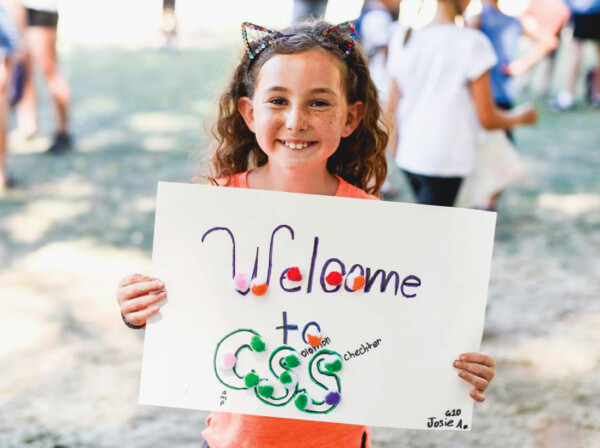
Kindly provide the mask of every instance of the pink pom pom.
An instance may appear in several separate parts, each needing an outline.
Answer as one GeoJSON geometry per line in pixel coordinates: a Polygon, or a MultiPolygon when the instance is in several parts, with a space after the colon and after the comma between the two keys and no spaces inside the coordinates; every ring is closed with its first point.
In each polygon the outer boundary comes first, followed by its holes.
{"type": "Polygon", "coordinates": [[[248,276],[244,273],[237,273],[233,279],[234,286],[236,290],[243,292],[247,290],[250,286],[250,282],[248,276]]]}
{"type": "Polygon", "coordinates": [[[233,368],[236,364],[237,360],[236,356],[232,353],[226,353],[222,354],[219,360],[219,365],[220,369],[225,370],[229,370],[233,368]]]}

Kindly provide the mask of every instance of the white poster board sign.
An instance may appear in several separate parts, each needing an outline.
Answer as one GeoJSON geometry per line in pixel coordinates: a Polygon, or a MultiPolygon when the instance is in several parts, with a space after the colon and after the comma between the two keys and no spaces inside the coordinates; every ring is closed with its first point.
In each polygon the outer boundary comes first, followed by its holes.
{"type": "Polygon", "coordinates": [[[310,195],[160,182],[158,190],[152,274],[165,282],[169,297],[159,314],[150,319],[146,330],[139,403],[145,404],[299,419],[415,429],[470,429],[473,407],[468,384],[461,380],[452,364],[460,353],[479,350],[483,328],[496,214],[479,211],[310,195]],[[255,276],[254,286],[244,284],[255,276]]]}

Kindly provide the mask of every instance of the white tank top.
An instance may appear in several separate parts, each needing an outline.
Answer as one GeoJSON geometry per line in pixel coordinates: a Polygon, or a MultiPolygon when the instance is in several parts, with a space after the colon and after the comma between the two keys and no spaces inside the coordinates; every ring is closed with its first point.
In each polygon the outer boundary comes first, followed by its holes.
{"type": "Polygon", "coordinates": [[[22,5],[26,8],[40,11],[53,12],[57,12],[57,0],[21,0],[22,5]]]}

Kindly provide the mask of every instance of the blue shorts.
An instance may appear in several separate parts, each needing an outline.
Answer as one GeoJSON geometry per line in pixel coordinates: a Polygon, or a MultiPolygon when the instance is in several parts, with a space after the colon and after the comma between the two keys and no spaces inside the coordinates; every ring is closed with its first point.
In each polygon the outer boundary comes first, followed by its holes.
{"type": "Polygon", "coordinates": [[[574,37],[580,40],[591,40],[600,41],[600,12],[589,14],[573,14],[574,26],[574,37]]]}
{"type": "Polygon", "coordinates": [[[0,57],[7,57],[13,54],[16,50],[18,46],[18,34],[17,29],[11,17],[7,11],[0,6],[0,57]]]}

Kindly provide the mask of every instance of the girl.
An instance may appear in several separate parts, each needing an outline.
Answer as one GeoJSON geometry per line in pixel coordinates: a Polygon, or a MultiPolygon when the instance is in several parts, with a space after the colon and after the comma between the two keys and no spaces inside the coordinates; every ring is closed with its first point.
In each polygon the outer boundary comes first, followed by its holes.
{"type": "Polygon", "coordinates": [[[499,8],[499,0],[483,0],[481,12],[469,18],[469,26],[482,31],[491,42],[498,60],[496,65],[491,69],[490,74],[492,93],[495,103],[500,109],[509,110],[514,107],[515,96],[512,84],[512,77],[522,75],[532,68],[549,53],[556,48],[559,42],[556,33],[534,21],[531,13],[524,17],[523,21],[503,13],[499,8]],[[532,41],[531,49],[522,56],[517,58],[519,40],[522,34],[526,36],[532,41]]]}
{"type": "Polygon", "coordinates": [[[362,47],[369,57],[369,65],[371,76],[375,83],[384,102],[389,85],[389,81],[387,73],[385,69],[388,50],[388,45],[390,40],[394,22],[398,20],[399,14],[399,0],[366,0],[359,16],[356,22],[358,38],[362,47]]]}
{"type": "Polygon", "coordinates": [[[473,168],[475,149],[475,139],[478,128],[477,118],[485,129],[509,129],[517,125],[536,123],[537,117],[534,107],[526,105],[506,113],[495,107],[490,91],[490,69],[497,63],[494,50],[485,36],[477,30],[458,27],[455,23],[456,16],[461,16],[470,0],[439,0],[437,12],[433,20],[428,26],[416,31],[399,26],[392,38],[388,59],[388,71],[392,79],[390,88],[387,112],[392,128],[392,150],[397,164],[406,174],[415,194],[417,203],[446,206],[453,205],[462,180],[473,168]],[[399,128],[396,134],[394,124],[399,128]]]}
{"type": "MultiPolygon", "coordinates": [[[[565,111],[575,108],[575,93],[579,75],[580,65],[582,58],[582,44],[586,41],[594,41],[596,50],[596,73],[600,73],[600,0],[567,0],[567,3],[573,14],[573,39],[570,60],[570,68],[567,89],[560,92],[557,96],[555,104],[552,105],[556,110],[565,111]]],[[[598,75],[592,76],[589,82],[590,98],[593,106],[600,107],[600,83],[598,75]]]]}
{"type": "MultiPolygon", "coordinates": [[[[259,44],[271,42],[262,50],[254,51],[255,45],[246,41],[249,53],[242,58],[225,93],[221,96],[219,114],[214,132],[217,142],[212,164],[217,185],[358,198],[375,200],[386,174],[385,151],[387,136],[380,123],[380,108],[375,87],[369,76],[367,61],[363,52],[354,46],[353,32],[349,37],[343,30],[348,27],[353,31],[353,24],[342,25],[340,29],[333,29],[326,22],[314,22],[293,27],[280,33],[268,30],[259,44]]],[[[208,419],[203,436],[211,448],[254,447],[266,448],[307,447],[370,447],[370,429],[364,426],[326,423],[214,412],[208,419]]],[[[143,328],[148,318],[159,310],[158,303],[166,297],[165,285],[158,279],[136,274],[122,279],[117,291],[117,298],[125,323],[136,328],[143,328]]],[[[461,377],[474,385],[471,395],[475,401],[484,401],[484,392],[494,374],[494,360],[488,356],[478,353],[462,354],[454,365],[459,368],[461,377]]]]}
{"type": "Polygon", "coordinates": [[[70,88],[68,82],[59,70],[56,47],[57,37],[57,27],[59,18],[57,0],[20,0],[26,12],[27,20],[26,35],[28,54],[25,60],[26,70],[26,75],[22,98],[17,107],[17,115],[19,126],[27,138],[33,137],[37,132],[37,100],[33,76],[33,66],[39,67],[42,71],[50,92],[56,111],[57,124],[53,142],[46,152],[50,154],[61,154],[72,149],[72,141],[68,126],[70,96],[70,88]]]}

